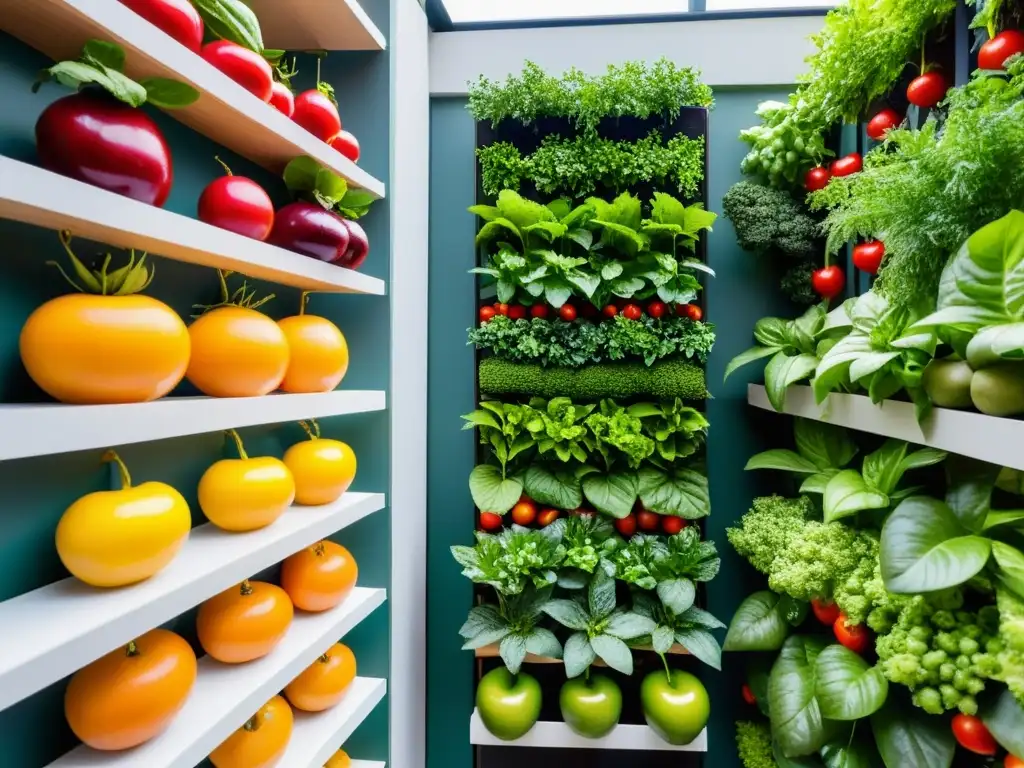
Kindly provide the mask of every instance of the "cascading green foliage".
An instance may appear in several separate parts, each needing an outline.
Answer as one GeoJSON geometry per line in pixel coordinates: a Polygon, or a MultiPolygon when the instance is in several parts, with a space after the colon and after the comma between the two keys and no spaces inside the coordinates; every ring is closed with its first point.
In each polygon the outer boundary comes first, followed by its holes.
{"type": "Polygon", "coordinates": [[[475,120],[487,120],[496,125],[507,118],[528,125],[543,117],[564,117],[572,119],[576,126],[586,131],[594,131],[602,118],[627,116],[642,118],[662,115],[674,121],[682,108],[687,106],[710,107],[713,103],[712,89],[700,82],[700,71],[689,67],[679,67],[665,57],[650,65],[641,61],[608,66],[606,74],[594,77],[573,68],[558,77],[546,73],[535,63],[527,61],[520,76],[509,75],[503,84],[482,76],[469,87],[469,110],[475,120]]]}

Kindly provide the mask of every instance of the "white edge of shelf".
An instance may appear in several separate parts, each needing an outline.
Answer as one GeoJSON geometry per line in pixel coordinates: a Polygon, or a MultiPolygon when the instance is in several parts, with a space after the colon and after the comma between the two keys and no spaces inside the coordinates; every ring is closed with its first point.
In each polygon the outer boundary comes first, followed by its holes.
{"type": "Polygon", "coordinates": [[[386,768],[386,762],[381,761],[352,760],[351,768],[386,768]]]}
{"type": "Polygon", "coordinates": [[[372,20],[357,0],[343,0],[346,6],[362,27],[374,41],[381,51],[387,50],[387,41],[384,34],[372,20]]]}
{"type": "MultiPolygon", "coordinates": [[[[385,589],[356,588],[342,604],[329,611],[313,614],[298,612],[284,638],[272,652],[263,658],[244,664],[232,665],[219,663],[207,656],[200,659],[196,683],[185,705],[164,732],[139,747],[119,753],[97,751],[81,745],[52,763],[50,768],[175,768],[197,764],[326,650],[385,602],[385,589]]],[[[358,677],[353,683],[349,695],[359,702],[384,681],[358,677]]],[[[365,716],[370,712],[354,706],[352,716],[365,716]]]]}
{"type": "Polygon", "coordinates": [[[386,51],[387,41],[384,34],[372,20],[357,0],[333,0],[336,5],[345,7],[341,9],[330,8],[330,19],[322,18],[325,10],[318,0],[297,0],[291,9],[279,10],[274,6],[282,0],[252,0],[250,4],[261,22],[266,47],[293,51],[325,48],[330,51],[386,51]],[[316,34],[309,32],[309,24],[319,22],[316,34]],[[280,16],[283,12],[292,14],[286,23],[282,23],[280,16]],[[361,38],[357,44],[353,44],[353,38],[361,38]],[[310,18],[318,13],[321,18],[310,18]]]}
{"type": "Polygon", "coordinates": [[[474,709],[470,724],[470,744],[485,746],[594,749],[603,750],[663,751],[707,752],[707,729],[703,730],[689,745],[673,746],[664,741],[649,726],[633,725],[619,725],[606,736],[598,739],[590,739],[577,735],[563,722],[538,722],[526,735],[515,741],[502,741],[489,732],[480,717],[478,710],[474,709]]]}
{"type": "MultiPolygon", "coordinates": [[[[932,447],[1014,469],[1024,470],[1024,453],[1018,449],[1024,441],[1024,421],[989,416],[975,412],[935,408],[921,425],[917,421],[913,403],[886,400],[875,406],[867,396],[833,393],[820,405],[816,403],[812,389],[807,386],[791,386],[786,392],[785,413],[841,426],[858,431],[904,440],[911,443],[932,447]]],[[[751,384],[748,388],[748,404],[774,412],[763,386],[751,384]]]]}
{"type": "Polygon", "coordinates": [[[68,229],[75,235],[123,248],[135,248],[177,261],[238,272],[250,277],[302,289],[380,295],[385,294],[385,284],[382,280],[240,235],[185,216],[113,193],[23,162],[0,156],[0,216],[56,230],[68,229]]]}
{"type": "Polygon", "coordinates": [[[385,507],[384,494],[348,492],[338,502],[320,507],[293,507],[269,527],[249,533],[228,533],[207,524],[194,528],[182,550],[164,570],[138,585],[108,590],[92,588],[71,577],[0,603],[0,626],[13,630],[0,632],[0,711],[67,676],[87,664],[261,570],[385,507]]]}
{"type": "Polygon", "coordinates": [[[94,449],[104,449],[125,445],[230,429],[384,410],[387,404],[384,391],[368,390],[336,390],[328,393],[310,394],[278,394],[248,398],[169,397],[147,403],[109,405],[23,404],[0,404],[0,461],[94,449]]]}
{"type": "MultiPolygon", "coordinates": [[[[281,766],[321,766],[339,749],[384,697],[387,691],[387,681],[383,679],[357,678],[351,690],[336,707],[320,713],[294,712],[295,719],[292,736],[287,750],[281,760],[281,766]]],[[[354,761],[353,768],[357,765],[359,761],[354,761]]]]}

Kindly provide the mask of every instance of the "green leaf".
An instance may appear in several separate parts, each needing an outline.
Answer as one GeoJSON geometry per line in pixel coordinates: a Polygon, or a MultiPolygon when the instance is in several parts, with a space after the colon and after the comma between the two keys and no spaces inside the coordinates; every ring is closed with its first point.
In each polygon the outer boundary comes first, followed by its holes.
{"type": "Polygon", "coordinates": [[[511,478],[503,479],[500,468],[490,465],[479,465],[472,470],[469,482],[470,490],[474,503],[480,510],[502,515],[509,511],[518,501],[523,491],[523,484],[511,478]]]}
{"type": "Polygon", "coordinates": [[[522,234],[512,221],[504,218],[497,218],[486,223],[477,234],[475,242],[477,246],[483,245],[494,239],[501,237],[505,237],[506,233],[510,232],[515,235],[518,240],[522,243],[522,234]]]}
{"type": "Polygon", "coordinates": [[[780,598],[778,606],[779,611],[791,626],[796,627],[803,623],[807,615],[809,608],[809,603],[804,600],[797,600],[789,595],[783,594],[780,598]]]}
{"type": "Polygon", "coordinates": [[[1015,510],[1013,511],[998,511],[990,512],[986,517],[983,525],[982,530],[987,530],[998,526],[1017,523],[1024,521],[1024,510],[1015,510]]]}
{"type": "Polygon", "coordinates": [[[676,469],[664,471],[652,466],[643,466],[637,473],[639,484],[639,494],[644,507],[659,514],[677,516],[689,520],[695,520],[710,514],[710,506],[707,477],[699,472],[691,469],[676,469]]]}
{"type": "Polygon", "coordinates": [[[546,603],[542,608],[545,613],[566,628],[581,631],[588,629],[590,619],[586,611],[574,600],[556,599],[546,603]]]}
{"type": "Polygon", "coordinates": [[[96,39],[89,39],[83,47],[83,58],[107,68],[123,73],[125,68],[126,56],[124,49],[118,44],[96,39]]]}
{"type": "Polygon", "coordinates": [[[534,628],[531,633],[526,639],[526,648],[527,652],[541,657],[559,659],[563,659],[563,651],[562,646],[555,635],[550,630],[542,628],[534,628]]]}
{"type": "Polygon", "coordinates": [[[317,176],[321,168],[318,162],[309,156],[299,156],[288,162],[283,172],[283,178],[287,188],[293,192],[312,192],[316,187],[317,176]]]}
{"type": "Polygon", "coordinates": [[[794,636],[786,640],[772,669],[769,680],[769,705],[772,715],[772,732],[784,755],[791,756],[807,755],[821,750],[828,738],[828,732],[816,695],[816,660],[826,644],[817,638],[794,636]]]}
{"type": "Polygon", "coordinates": [[[858,449],[846,428],[815,420],[799,417],[795,419],[794,434],[798,452],[813,463],[820,471],[842,468],[852,460],[858,449]]]}
{"type": "Polygon", "coordinates": [[[496,205],[503,217],[511,221],[519,229],[542,222],[556,222],[555,213],[548,207],[527,199],[512,190],[504,190],[499,193],[496,205]]]}
{"type": "Polygon", "coordinates": [[[611,615],[616,606],[616,581],[599,568],[594,574],[588,589],[588,606],[591,619],[602,619],[611,615]]]}
{"type": "Polygon", "coordinates": [[[824,765],[818,755],[812,754],[799,756],[789,757],[783,754],[781,747],[776,739],[772,743],[773,756],[778,768],[820,768],[824,765]]]}
{"type": "Polygon", "coordinates": [[[657,628],[657,624],[651,619],[633,612],[615,612],[610,617],[605,633],[623,640],[631,640],[653,634],[657,628]]]}
{"type": "Polygon", "coordinates": [[[667,654],[675,642],[675,634],[673,629],[668,626],[662,625],[657,627],[651,635],[652,639],[652,647],[655,652],[661,654],[667,654]]]}
{"type": "Polygon", "coordinates": [[[799,493],[803,494],[807,493],[824,494],[826,488],[830,480],[838,473],[834,471],[830,473],[819,473],[811,475],[804,480],[799,489],[799,493]]]}
{"type": "Polygon", "coordinates": [[[755,340],[762,346],[782,348],[793,345],[789,328],[789,322],[780,318],[766,317],[755,322],[754,333],[755,340]]]}
{"type": "Polygon", "coordinates": [[[873,749],[870,741],[856,738],[855,730],[848,736],[844,735],[840,738],[830,742],[822,748],[820,754],[826,768],[877,768],[878,764],[877,752],[873,749]]]}
{"type": "Polygon", "coordinates": [[[980,717],[998,743],[1012,754],[1020,756],[1024,753],[1024,708],[1021,704],[1008,689],[1003,689],[995,701],[984,707],[980,713],[980,717]]]}
{"type": "Polygon", "coordinates": [[[696,597],[696,589],[694,583],[688,579],[670,579],[657,583],[657,594],[663,605],[677,615],[681,615],[694,604],[696,597]]]}
{"type": "Polygon", "coordinates": [[[903,440],[887,439],[880,448],[865,457],[863,465],[863,478],[869,486],[883,494],[887,495],[895,491],[904,471],[904,462],[909,445],[903,440]]]}
{"type": "Polygon", "coordinates": [[[675,641],[681,645],[691,654],[707,665],[717,670],[721,670],[721,661],[722,649],[712,634],[704,629],[694,628],[679,630],[675,636],[675,641]]]}
{"type": "Polygon", "coordinates": [[[595,659],[596,655],[589,638],[585,632],[576,632],[569,637],[564,646],[563,659],[567,678],[574,678],[584,673],[591,665],[595,659]]]}
{"type": "Polygon", "coordinates": [[[529,497],[539,504],[565,510],[571,510],[579,508],[582,502],[582,494],[580,482],[572,472],[564,470],[552,471],[543,465],[535,464],[526,469],[523,479],[523,487],[529,497]]]}
{"type": "Polygon", "coordinates": [[[346,195],[348,188],[347,182],[341,177],[329,170],[321,167],[318,171],[315,181],[315,192],[320,199],[328,201],[332,206],[338,204],[346,195]]]}
{"type": "Polygon", "coordinates": [[[1000,473],[1000,468],[990,464],[959,456],[949,457],[946,465],[947,477],[947,487],[946,502],[962,525],[971,532],[979,532],[984,529],[991,507],[991,497],[995,483],[1000,473]]]}
{"type": "Polygon", "coordinates": [[[621,275],[623,271],[623,267],[621,262],[614,261],[616,262],[610,262],[602,266],[601,271],[601,278],[606,281],[610,281],[613,280],[621,275]]]}
{"type": "Polygon", "coordinates": [[[788,449],[772,449],[754,455],[750,458],[745,466],[745,470],[758,470],[767,469],[788,471],[800,474],[816,474],[819,470],[818,466],[808,459],[788,449]]]}
{"type": "Polygon", "coordinates": [[[230,41],[262,55],[264,48],[259,22],[254,12],[241,0],[191,0],[205,23],[205,30],[214,37],[230,41]]]}
{"type": "Polygon", "coordinates": [[[885,706],[871,717],[871,724],[876,743],[886,768],[909,768],[913,766],[932,768],[950,768],[956,749],[956,743],[948,724],[944,719],[928,715],[918,708],[905,705],[901,706],[891,699],[885,706]]]}
{"type": "Polygon", "coordinates": [[[723,381],[727,380],[734,371],[754,361],[777,354],[784,354],[779,347],[763,347],[757,346],[749,349],[733,358],[727,366],[723,377],[723,381]]]}
{"type": "Polygon", "coordinates": [[[638,496],[638,485],[636,473],[631,471],[622,471],[606,474],[595,472],[587,475],[581,480],[582,492],[590,503],[598,512],[619,519],[627,517],[631,512],[638,496]]]}
{"type": "Polygon", "coordinates": [[[856,470],[843,470],[831,478],[825,488],[823,500],[824,520],[828,523],[853,515],[860,511],[872,509],[886,509],[889,505],[889,500],[886,495],[869,487],[864,478],[856,470]]]}
{"type": "Polygon", "coordinates": [[[789,625],[779,607],[779,596],[769,591],[761,591],[748,596],[739,607],[730,624],[723,647],[727,651],[777,651],[782,647],[789,633],[789,625]]]}
{"type": "Polygon", "coordinates": [[[466,640],[462,650],[474,650],[498,642],[511,632],[511,628],[501,615],[496,606],[490,605],[480,605],[471,609],[468,618],[459,631],[461,636],[466,640]]]}
{"type": "Polygon", "coordinates": [[[89,64],[76,61],[62,61],[52,66],[45,72],[63,85],[76,89],[85,84],[93,83],[102,87],[117,99],[134,107],[140,107],[146,100],[146,91],[141,85],[115,70],[105,67],[101,64],[89,64]]]}
{"type": "Polygon", "coordinates": [[[1024,555],[1021,551],[1014,547],[994,539],[991,543],[993,557],[999,567],[998,576],[1003,583],[1018,594],[1024,596],[1024,555]]]}
{"type": "Polygon", "coordinates": [[[887,590],[900,594],[911,594],[941,590],[960,585],[974,577],[986,566],[991,550],[990,541],[981,537],[971,536],[944,502],[927,497],[918,496],[906,499],[892,512],[883,526],[880,543],[881,571],[887,590]]]}
{"type": "Polygon", "coordinates": [[[815,694],[823,717],[831,720],[854,721],[870,715],[882,708],[888,695],[888,682],[879,668],[870,666],[857,654],[841,645],[830,645],[817,656],[815,671],[815,694]]]}
{"type": "Polygon", "coordinates": [[[502,659],[510,673],[514,675],[518,673],[525,658],[526,654],[526,640],[523,636],[516,634],[508,634],[501,642],[499,648],[499,652],[502,659]]]}
{"type": "Polygon", "coordinates": [[[186,107],[198,101],[200,95],[199,91],[185,83],[167,78],[145,78],[138,82],[145,89],[147,102],[164,109],[170,109],[186,107]]]}
{"type": "Polygon", "coordinates": [[[818,358],[812,354],[801,354],[796,356],[776,355],[767,363],[765,370],[765,387],[768,398],[774,409],[779,412],[784,412],[786,391],[789,386],[797,382],[810,377],[814,372],[818,364],[818,358]]]}
{"type": "Polygon", "coordinates": [[[633,663],[632,654],[625,642],[608,634],[602,634],[591,638],[590,642],[595,654],[605,662],[608,666],[625,675],[633,675],[633,663]]]}

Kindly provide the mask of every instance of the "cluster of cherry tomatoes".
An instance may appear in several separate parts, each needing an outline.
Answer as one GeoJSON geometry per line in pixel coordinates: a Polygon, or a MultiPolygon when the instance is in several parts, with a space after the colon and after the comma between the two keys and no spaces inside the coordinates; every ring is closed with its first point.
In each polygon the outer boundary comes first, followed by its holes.
{"type": "MultiPolygon", "coordinates": [[[[655,533],[659,530],[667,535],[674,535],[687,527],[687,521],[678,517],[658,514],[644,509],[638,504],[637,510],[624,518],[615,520],[614,525],[619,534],[624,538],[630,538],[639,531],[647,533],[655,533]]],[[[536,526],[542,528],[549,526],[564,513],[558,509],[540,507],[530,498],[523,495],[511,511],[512,522],[523,527],[536,526]]],[[[479,528],[484,531],[497,531],[503,527],[503,517],[493,512],[481,512],[479,516],[479,528]]],[[[596,513],[592,510],[580,508],[567,512],[570,516],[593,517],[596,513]]]]}
{"type": "Polygon", "coordinates": [[[639,303],[621,299],[602,307],[600,311],[590,303],[584,302],[578,308],[575,304],[567,302],[557,309],[541,302],[530,306],[518,304],[497,303],[481,306],[479,310],[479,321],[484,324],[500,314],[514,320],[530,318],[546,319],[554,315],[567,322],[571,322],[580,317],[592,319],[601,315],[607,318],[613,318],[618,315],[633,320],[639,320],[646,315],[656,319],[671,315],[673,308],[676,315],[695,321],[703,320],[703,311],[699,305],[691,303],[679,303],[672,305],[656,300],[648,302],[645,306],[639,303]]]}

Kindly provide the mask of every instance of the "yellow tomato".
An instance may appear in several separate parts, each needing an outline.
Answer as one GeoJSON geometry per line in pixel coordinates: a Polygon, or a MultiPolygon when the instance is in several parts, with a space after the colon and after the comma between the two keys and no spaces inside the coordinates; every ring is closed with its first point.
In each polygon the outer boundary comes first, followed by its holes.
{"type": "Polygon", "coordinates": [[[335,754],[330,757],[323,768],[351,768],[351,760],[344,750],[339,749],[335,754]]]}
{"type": "Polygon", "coordinates": [[[318,425],[312,420],[311,425],[301,422],[310,439],[291,446],[284,455],[284,462],[294,476],[296,492],[295,500],[299,505],[314,506],[328,504],[337,500],[351,486],[356,473],[357,465],[355,453],[348,445],[340,441],[321,438],[318,425]]]}
{"type": "Polygon", "coordinates": [[[282,696],[276,696],[269,701],[248,721],[212,752],[209,757],[215,768],[270,768],[277,765],[287,748],[292,732],[294,717],[291,709],[282,696]]]}
{"type": "Polygon", "coordinates": [[[211,523],[224,530],[233,531],[251,531],[270,525],[291,505],[295,497],[295,482],[290,470],[281,460],[271,457],[248,458],[240,439],[233,429],[227,433],[236,441],[241,459],[221,459],[207,469],[200,480],[198,491],[200,507],[211,523]]]}
{"type": "Polygon", "coordinates": [[[143,581],[164,568],[173,558],[187,539],[191,526],[191,516],[187,502],[177,490],[163,483],[150,481],[133,488],[127,469],[116,453],[111,451],[103,459],[116,462],[121,469],[122,490],[90,493],[72,504],[61,517],[56,530],[56,547],[61,561],[76,578],[94,587],[119,587],[143,581]]]}
{"type": "Polygon", "coordinates": [[[344,336],[335,325],[323,317],[302,314],[280,320],[278,324],[287,338],[290,350],[290,357],[287,372],[279,387],[282,391],[292,393],[315,393],[332,391],[339,385],[347,371],[349,360],[348,346],[344,336]]]}
{"type": "Polygon", "coordinates": [[[188,330],[192,346],[192,352],[186,375],[189,381],[205,394],[214,397],[242,397],[263,396],[278,388],[287,370],[290,352],[284,333],[274,321],[256,310],[235,306],[222,306],[207,312],[194,321],[188,330]]]}
{"type": "Polygon", "coordinates": [[[190,361],[190,338],[184,323],[170,307],[151,297],[140,295],[100,295],[70,294],[46,302],[31,314],[21,331],[19,349],[26,370],[39,387],[58,401],[75,404],[113,404],[151,401],[167,394],[182,380],[190,361]]]}

